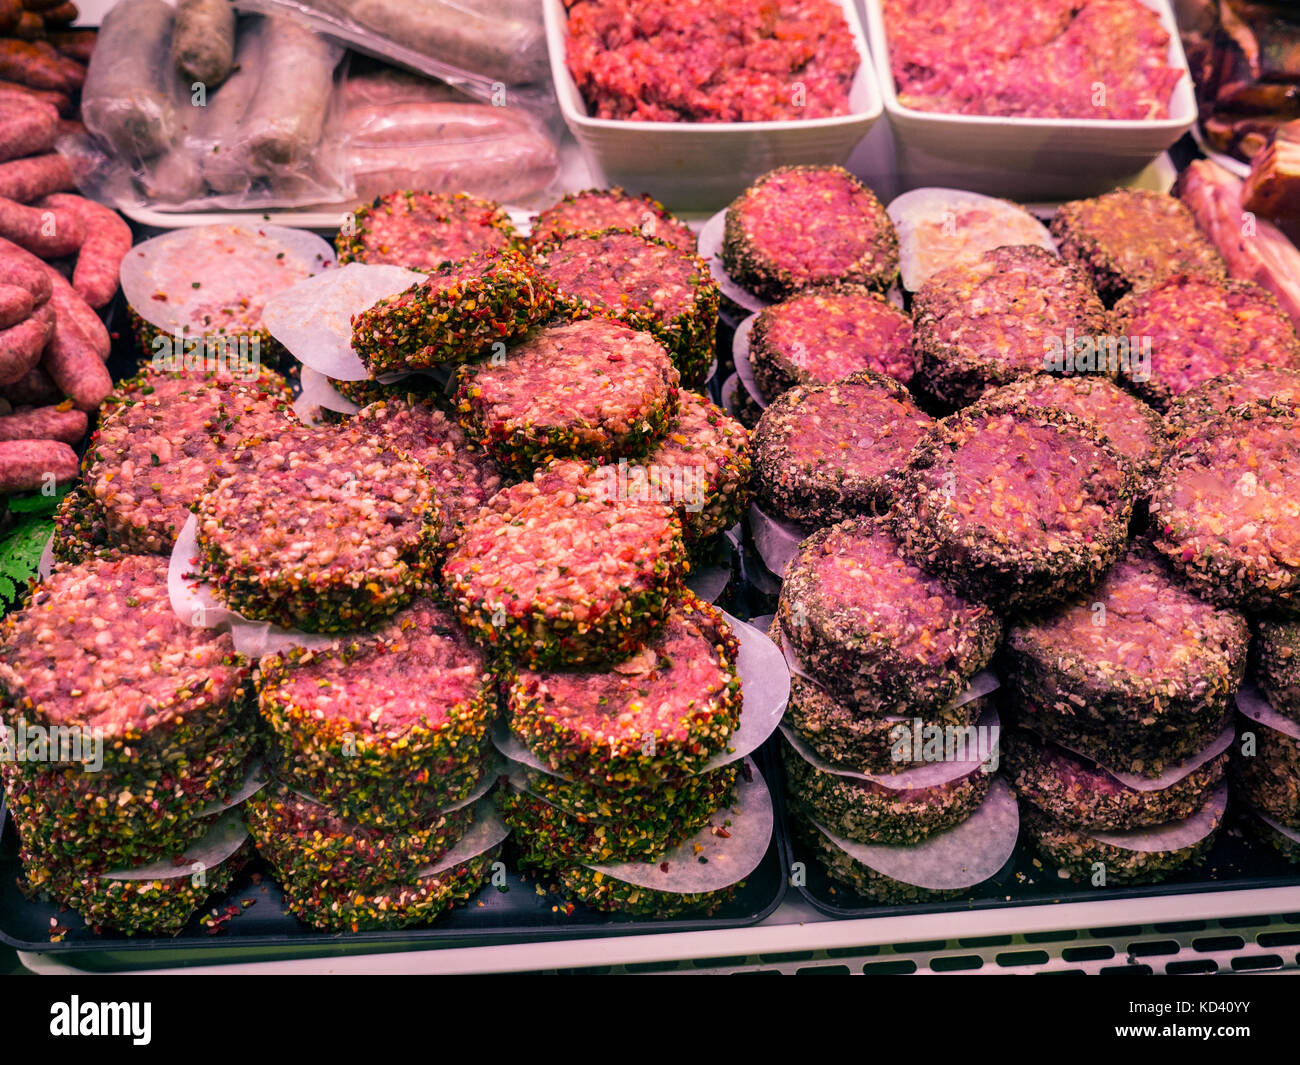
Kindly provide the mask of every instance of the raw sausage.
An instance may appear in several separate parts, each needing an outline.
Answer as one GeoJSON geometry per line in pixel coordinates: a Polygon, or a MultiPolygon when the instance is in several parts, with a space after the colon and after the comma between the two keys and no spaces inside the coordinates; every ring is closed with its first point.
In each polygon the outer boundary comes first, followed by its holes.
{"type": "Polygon", "coordinates": [[[35,308],[36,304],[31,292],[22,286],[0,283],[0,329],[14,325],[29,317],[35,308]]]}
{"type": "Polygon", "coordinates": [[[0,442],[0,492],[13,492],[39,489],[45,485],[48,476],[52,475],[57,485],[74,480],[79,472],[77,455],[67,443],[53,440],[16,440],[0,442]]]}
{"type": "Polygon", "coordinates": [[[117,291],[121,263],[131,248],[133,238],[130,226],[115,210],[79,196],[64,194],[56,194],[42,200],[40,206],[78,215],[86,237],[81,245],[72,280],[74,290],[93,308],[100,308],[109,303],[117,291]]]}
{"type": "Polygon", "coordinates": [[[16,325],[0,331],[0,386],[19,380],[41,361],[43,352],[53,335],[55,324],[55,314],[52,305],[47,303],[35,310],[31,316],[16,325]]]}
{"type": "Polygon", "coordinates": [[[0,95],[0,162],[51,152],[58,130],[58,116],[54,107],[34,99],[20,101],[0,95]]]}
{"type": "Polygon", "coordinates": [[[56,405],[24,410],[0,417],[0,442],[16,440],[56,440],[75,445],[84,437],[88,427],[88,420],[86,412],[74,409],[65,409],[56,405]]]}
{"type": "Polygon", "coordinates": [[[41,155],[0,163],[0,197],[20,203],[30,203],[51,193],[75,189],[76,185],[70,166],[64,157],[56,153],[41,155]]]}
{"type": "Polygon", "coordinates": [[[236,27],[235,11],[228,0],[178,0],[172,43],[172,58],[179,72],[189,81],[203,83],[210,89],[220,85],[230,73],[233,61],[236,27]]]}
{"type": "Polygon", "coordinates": [[[73,28],[64,30],[52,31],[48,34],[48,39],[62,54],[84,63],[89,63],[96,41],[97,35],[95,29],[73,28]]]}
{"type": "Polygon", "coordinates": [[[58,270],[11,242],[0,238],[0,281],[3,277],[6,260],[44,271],[51,287],[50,300],[56,310],[58,319],[56,334],[64,332],[65,326],[76,329],[77,334],[91,346],[101,360],[107,360],[111,351],[111,340],[101,319],[58,270]]]}
{"type": "Polygon", "coordinates": [[[285,17],[272,16],[265,19],[262,27],[265,35],[264,64],[258,89],[245,116],[244,123],[250,160],[259,173],[274,175],[295,169],[311,156],[320,140],[333,84],[333,70],[342,54],[336,45],[285,17]]]}
{"type": "Polygon", "coordinates": [[[0,80],[0,95],[7,99],[16,99],[21,102],[35,98],[54,106],[61,116],[68,116],[72,111],[71,98],[66,92],[33,88],[14,81],[0,80]]]}
{"type": "Polygon", "coordinates": [[[170,40],[174,19],[173,9],[163,0],[122,0],[109,10],[103,21],[82,92],[82,119],[90,130],[122,155],[134,160],[149,159],[163,152],[172,143],[176,130],[175,108],[164,79],[173,68],[170,61],[170,40]]]}
{"type": "Polygon", "coordinates": [[[81,215],[77,212],[63,209],[31,207],[0,197],[0,236],[43,258],[56,258],[76,252],[84,242],[86,231],[81,215]]]}
{"type": "Polygon", "coordinates": [[[243,119],[257,90],[262,65],[263,33],[261,27],[246,30],[239,35],[235,57],[235,69],[214,96],[210,96],[195,125],[192,137],[201,147],[200,163],[204,180],[215,192],[228,194],[245,191],[251,184],[246,150],[239,142],[243,119]]]}
{"type": "Polygon", "coordinates": [[[0,77],[41,89],[65,91],[72,87],[67,82],[66,74],[61,64],[52,60],[31,42],[14,39],[2,39],[0,43],[0,77]]]}
{"type": "Polygon", "coordinates": [[[61,392],[50,377],[41,367],[37,366],[31,370],[20,380],[3,386],[3,396],[15,405],[26,405],[41,406],[57,403],[63,398],[61,392]]]}
{"type": "Polygon", "coordinates": [[[9,255],[0,255],[0,283],[25,289],[32,297],[33,305],[37,306],[47,301],[52,293],[52,283],[44,263],[37,265],[19,256],[9,255]]]}

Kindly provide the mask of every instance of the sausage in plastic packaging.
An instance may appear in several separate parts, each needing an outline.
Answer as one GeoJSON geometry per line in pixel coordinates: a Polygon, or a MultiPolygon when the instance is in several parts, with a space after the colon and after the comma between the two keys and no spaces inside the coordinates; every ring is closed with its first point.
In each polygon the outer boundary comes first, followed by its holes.
{"type": "Polygon", "coordinates": [[[226,0],[178,0],[171,48],[173,61],[181,75],[193,82],[201,82],[211,90],[221,84],[230,73],[233,61],[236,25],[235,8],[226,0]]]}

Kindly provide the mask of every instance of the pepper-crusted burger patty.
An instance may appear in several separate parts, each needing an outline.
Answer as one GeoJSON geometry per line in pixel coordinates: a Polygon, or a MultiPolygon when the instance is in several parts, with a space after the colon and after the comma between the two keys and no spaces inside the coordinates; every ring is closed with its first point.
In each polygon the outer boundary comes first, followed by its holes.
{"type": "Polygon", "coordinates": [[[898,239],[892,223],[875,194],[850,173],[838,166],[793,166],[777,168],[756,180],[727,207],[721,257],[728,276],[764,300],[779,301],[815,283],[853,281],[884,292],[896,280],[898,272],[898,239]]]}
{"type": "Polygon", "coordinates": [[[6,722],[101,730],[105,768],[165,765],[170,752],[212,743],[238,716],[245,698],[250,667],[234,651],[231,635],[193,627],[176,615],[169,601],[166,558],[133,555],[56,568],[51,577],[34,590],[25,608],[6,617],[0,639],[0,703],[6,722]]]}
{"type": "Polygon", "coordinates": [[[487,731],[496,710],[495,685],[485,657],[446,608],[421,599],[399,613],[373,635],[358,636],[316,651],[299,648],[262,658],[259,670],[259,706],[263,718],[275,738],[270,757],[277,771],[288,783],[338,808],[346,817],[372,824],[364,807],[377,800],[391,809],[412,811],[406,821],[422,816],[432,783],[480,760],[487,731]],[[330,783],[325,791],[316,786],[324,779],[330,783]]]}
{"type": "Polygon", "coordinates": [[[905,555],[916,564],[943,575],[967,595],[1017,610],[1040,606],[1094,583],[1123,550],[1133,506],[1134,481],[1123,461],[1098,430],[1064,411],[1011,404],[983,403],[938,422],[912,453],[892,515],[905,555]]]}
{"type": "Polygon", "coordinates": [[[397,190],[355,210],[354,224],[341,230],[335,241],[340,266],[350,262],[397,265],[426,272],[446,262],[462,261],[476,254],[501,251],[514,246],[519,239],[506,211],[496,203],[463,194],[444,194],[397,190]]]}
{"type": "Polygon", "coordinates": [[[639,454],[661,437],[677,412],[679,375],[666,349],[653,336],[608,319],[599,318],[546,326],[534,332],[501,361],[488,361],[461,369],[455,401],[463,427],[502,463],[527,476],[552,458],[607,459],[639,454]]]}
{"type": "Polygon", "coordinates": [[[1124,830],[1160,825],[1185,819],[1201,808],[1225,776],[1229,752],[1223,752],[1172,785],[1153,791],[1130,787],[1096,765],[1053,744],[1044,742],[1028,731],[1017,730],[1002,746],[1007,775],[1019,798],[1030,803],[1062,827],[1093,831],[1124,830]]]}
{"type": "Polygon", "coordinates": [[[1290,735],[1248,721],[1242,726],[1254,732],[1257,740],[1255,753],[1248,757],[1238,751],[1232,766],[1237,792],[1252,808],[1262,811],[1289,828],[1300,830],[1300,740],[1290,735]]]}
{"type": "Polygon", "coordinates": [[[925,713],[942,709],[965,688],[969,679],[989,662],[1001,636],[1001,622],[985,604],[968,601],[907,560],[883,519],[862,517],[819,531],[804,541],[788,569],[777,606],[783,641],[788,640],[807,672],[844,701],[873,713],[925,713]]]}
{"type": "Polygon", "coordinates": [[[555,204],[539,213],[533,223],[529,240],[536,247],[574,233],[598,232],[613,228],[639,231],[648,236],[663,240],[687,253],[695,254],[697,247],[696,237],[687,225],[674,217],[657,201],[646,195],[635,196],[618,187],[607,189],[590,189],[567,195],[555,204]]]}
{"type": "MultiPolygon", "coordinates": [[[[626,471],[629,492],[641,491],[634,483],[643,471],[651,498],[668,496],[677,508],[686,542],[692,546],[740,521],[750,503],[752,464],[749,431],[700,394],[686,390],[681,393],[677,415],[664,436],[634,468],[630,463],[626,471]]],[[[614,475],[625,476],[621,463],[614,475]]]]}
{"type": "Polygon", "coordinates": [[[380,620],[406,604],[429,578],[440,525],[431,477],[413,460],[384,441],[354,429],[299,429],[274,436],[249,439],[227,460],[217,481],[196,505],[200,574],[220,599],[249,618],[312,631],[347,631],[380,620]]]}
{"type": "Polygon", "coordinates": [[[1110,304],[1131,290],[1138,290],[1180,273],[1222,279],[1228,274],[1223,260],[1208,238],[1200,231],[1190,210],[1178,198],[1149,190],[1124,188],[1093,199],[1070,202],[1060,206],[1049,227],[1063,257],[1086,268],[1103,298],[1110,304]]]}
{"type": "Polygon", "coordinates": [[[1161,472],[1150,506],[1156,547],[1199,595],[1246,610],[1292,614],[1300,613],[1300,409],[1275,401],[1259,401],[1231,409],[1213,425],[1184,435],[1161,472]]]}
{"type": "MultiPolygon", "coordinates": [[[[1037,708],[1024,722],[1044,735],[1068,743],[1074,728],[1093,729],[1111,736],[1120,747],[1128,737],[1150,741],[1162,736],[1172,745],[1195,728],[1218,730],[1245,673],[1249,635],[1245,619],[1235,611],[1209,605],[1183,588],[1152,553],[1135,548],[1117,563],[1096,587],[1049,614],[1011,625],[1004,648],[1004,675],[1018,699],[1037,708]]],[[[1106,763],[1107,759],[1089,749],[1084,752],[1106,763]]]]}
{"type": "Polygon", "coordinates": [[[680,521],[667,503],[621,499],[601,472],[576,462],[556,462],[527,481],[500,491],[465,529],[460,542],[443,567],[443,581],[458,617],[485,646],[502,650],[527,668],[542,668],[565,664],[595,665],[629,655],[662,624],[684,575],[686,560],[680,521]]]}
{"type": "Polygon", "coordinates": [[[1109,380],[1096,376],[1061,376],[1050,374],[1038,374],[1014,382],[988,394],[986,398],[993,402],[1018,401],[1034,406],[1060,409],[1095,426],[1122,457],[1128,461],[1144,494],[1148,494],[1169,447],[1169,442],[1164,420],[1157,411],[1109,380]]]}
{"type": "Polygon", "coordinates": [[[353,427],[385,441],[398,451],[407,454],[425,470],[432,482],[440,516],[440,541],[444,552],[452,547],[464,526],[505,483],[503,471],[481,446],[472,441],[455,421],[437,407],[431,398],[407,395],[378,400],[363,408],[352,423],[353,427]]]}
{"type": "Polygon", "coordinates": [[[555,305],[550,287],[538,275],[532,263],[515,251],[485,254],[434,268],[427,277],[400,293],[381,299],[352,319],[352,347],[372,377],[386,373],[421,369],[474,358],[494,346],[522,336],[531,328],[549,318],[555,305]]]}
{"type": "Polygon", "coordinates": [[[827,384],[864,369],[889,375],[906,385],[914,373],[911,318],[869,287],[855,284],[828,284],[807,289],[778,304],[767,307],[756,317],[750,337],[749,357],[757,384],[765,397],[774,398],[797,385],[827,384]]]}
{"type": "Polygon", "coordinates": [[[193,504],[204,491],[214,473],[220,476],[228,457],[244,440],[291,429],[294,423],[288,415],[288,407],[256,388],[233,382],[195,387],[186,391],[146,399],[124,407],[92,439],[86,487],[105,522],[108,543],[135,553],[168,554],[193,504]]]}
{"type": "Polygon", "coordinates": [[[1173,398],[1221,374],[1265,366],[1300,367],[1300,340],[1272,294],[1249,281],[1177,276],[1125,296],[1113,309],[1115,333],[1150,343],[1149,367],[1144,360],[1131,361],[1124,375],[1131,388],[1163,409],[1173,398]]]}
{"type": "Polygon", "coordinates": [[[571,318],[609,317],[654,334],[668,349],[685,385],[694,388],[702,384],[715,354],[719,290],[703,260],[664,241],[635,231],[613,229],[598,233],[582,233],[563,236],[536,251],[537,272],[556,290],[556,309],[571,318]]]}
{"type": "Polygon", "coordinates": [[[1262,620],[1258,625],[1253,650],[1255,679],[1262,693],[1279,713],[1300,721],[1300,622],[1289,622],[1262,620]]]}
{"type": "Polygon", "coordinates": [[[1171,436],[1175,438],[1194,430],[1209,431],[1213,423],[1232,408],[1259,400],[1276,399],[1300,408],[1300,369],[1259,366],[1249,366],[1207,380],[1176,397],[1169,405],[1165,417],[1171,436]]]}
{"type": "Polygon", "coordinates": [[[941,785],[892,789],[876,782],[827,772],[808,763],[787,741],[781,745],[790,802],[795,807],[842,838],[859,842],[908,846],[964,822],[986,798],[993,776],[977,766],[960,779],[941,785]]]}
{"type": "Polygon", "coordinates": [[[633,657],[605,672],[520,672],[506,678],[505,697],[511,731],[554,770],[580,774],[604,786],[634,786],[702,771],[710,758],[723,749],[739,723],[741,708],[740,679],[736,669],[738,642],[718,610],[685,592],[676,602],[661,630],[633,657]]]}
{"type": "Polygon", "coordinates": [[[1037,246],[1009,246],[987,251],[974,263],[946,268],[931,276],[914,296],[914,344],[919,385],[940,401],[957,407],[975,401],[989,388],[1044,369],[1066,371],[1075,368],[1070,338],[1096,337],[1106,333],[1106,313],[1084,270],[1037,246]],[[1060,355],[1060,365],[1054,365],[1055,353],[1060,355]]]}
{"type": "Polygon", "coordinates": [[[859,514],[887,509],[898,490],[898,477],[914,448],[932,426],[932,419],[916,406],[907,390],[893,378],[864,370],[827,385],[795,387],[784,393],[764,411],[752,438],[758,501],[773,515],[806,525],[821,526],[859,514]]]}

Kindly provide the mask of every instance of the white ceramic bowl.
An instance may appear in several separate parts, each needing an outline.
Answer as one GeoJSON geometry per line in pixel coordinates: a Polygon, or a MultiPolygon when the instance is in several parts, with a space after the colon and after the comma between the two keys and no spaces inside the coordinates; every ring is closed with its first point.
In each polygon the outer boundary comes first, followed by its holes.
{"type": "Polygon", "coordinates": [[[591,118],[566,64],[567,18],[562,0],[543,0],[552,74],[563,118],[583,151],[597,182],[620,185],[634,193],[648,192],[671,209],[686,212],[712,212],[725,206],[757,177],[778,166],[796,164],[843,164],[883,111],[879,90],[854,0],[841,0],[846,20],[858,46],[861,62],[850,91],[850,114],[822,119],[729,123],[650,122],[591,118]]]}
{"type": "Polygon", "coordinates": [[[1166,0],[1140,0],[1156,12],[1171,37],[1168,62],[1183,72],[1170,100],[1170,118],[1155,120],[1065,119],[962,115],[918,110],[900,105],[890,63],[882,0],[865,0],[868,35],[904,187],[938,183],[1008,197],[1057,198],[1103,192],[1139,172],[1194,125],[1197,115],[1193,84],[1172,12],[1166,0]]]}

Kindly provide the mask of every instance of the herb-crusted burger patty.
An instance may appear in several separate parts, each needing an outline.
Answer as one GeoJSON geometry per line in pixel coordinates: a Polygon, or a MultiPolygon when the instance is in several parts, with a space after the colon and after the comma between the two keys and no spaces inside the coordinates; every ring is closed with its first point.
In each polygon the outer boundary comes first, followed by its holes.
{"type": "Polygon", "coordinates": [[[196,505],[200,575],[223,601],[249,618],[312,631],[347,631],[380,620],[406,604],[428,582],[441,524],[430,477],[414,460],[385,441],[352,429],[301,429],[246,441],[225,463],[216,482],[196,505]]]}
{"type": "Polygon", "coordinates": [[[876,195],[846,170],[837,166],[792,166],[775,169],[755,181],[727,208],[721,257],[728,276],[764,300],[778,301],[816,283],[852,281],[884,292],[898,275],[898,239],[893,225],[876,195]]]}
{"type": "Polygon", "coordinates": [[[687,225],[674,217],[657,201],[646,195],[633,195],[618,187],[607,189],[590,189],[567,195],[555,204],[539,213],[533,223],[529,240],[536,247],[574,233],[597,232],[613,228],[638,231],[665,241],[686,252],[694,254],[697,248],[696,236],[687,225]]]}
{"type": "Polygon", "coordinates": [[[355,417],[352,427],[385,441],[398,451],[407,454],[423,468],[431,480],[441,519],[439,537],[442,550],[447,551],[454,545],[463,527],[506,482],[503,471],[483,447],[470,440],[460,426],[426,397],[407,395],[381,399],[366,406],[355,417]]]}
{"type": "Polygon", "coordinates": [[[1044,742],[1027,730],[1019,730],[1007,738],[1003,751],[1007,774],[1020,799],[1030,803],[1062,827],[1092,831],[1125,830],[1160,825],[1185,819],[1201,808],[1224,777],[1227,768],[1228,752],[1221,753],[1172,785],[1158,790],[1142,790],[1128,786],[1096,765],[1054,744],[1044,742]]]}
{"type": "Polygon", "coordinates": [[[740,679],[736,667],[739,644],[719,611],[688,593],[682,593],[663,626],[634,657],[604,672],[520,672],[506,678],[505,697],[510,726],[515,735],[556,771],[580,775],[604,786],[645,786],[656,780],[701,772],[711,757],[723,749],[738,725],[741,709],[740,679]]]}
{"type": "Polygon", "coordinates": [[[189,514],[189,509],[240,442],[250,438],[291,429],[288,407],[259,388],[232,382],[198,386],[172,395],[165,393],[123,407],[93,438],[86,485],[94,504],[104,518],[108,543],[135,553],[168,554],[189,514]]]}
{"type": "Polygon", "coordinates": [[[914,296],[914,341],[919,385],[940,401],[957,407],[975,401],[989,388],[1044,369],[1067,370],[1074,369],[1070,338],[1096,337],[1106,333],[1106,313],[1084,270],[1042,248],[1028,245],[996,248],[983,254],[974,263],[949,267],[931,276],[914,296]],[[1051,365],[1053,351],[1060,352],[1061,365],[1051,365]]]}
{"type": "Polygon", "coordinates": [[[883,519],[861,518],[821,530],[804,541],[787,571],[777,608],[784,643],[787,639],[808,671],[840,699],[870,712],[925,713],[943,709],[990,659],[1001,637],[1001,622],[985,604],[968,601],[907,560],[883,519]]]}
{"type": "Polygon", "coordinates": [[[862,370],[840,381],[825,385],[798,386],[784,393],[764,411],[753,436],[756,493],[761,504],[772,515],[813,527],[829,524],[855,515],[888,509],[898,489],[898,476],[915,447],[932,425],[932,419],[916,406],[907,390],[891,377],[862,370]]]}
{"type": "Polygon", "coordinates": [[[271,756],[277,772],[290,784],[339,809],[344,816],[373,825],[369,807],[386,805],[394,818],[403,809],[411,822],[424,813],[432,784],[481,759],[481,750],[496,709],[495,685],[485,657],[446,608],[421,599],[392,618],[386,626],[372,635],[354,637],[318,651],[297,648],[263,657],[259,669],[260,713],[276,738],[271,756]],[[316,788],[323,778],[331,783],[327,792],[316,788]]]}
{"type": "Polygon", "coordinates": [[[1282,732],[1259,725],[1254,722],[1248,722],[1244,725],[1256,734],[1257,744],[1254,756],[1247,757],[1239,751],[1233,761],[1233,779],[1239,795],[1251,807],[1267,814],[1287,827],[1300,830],[1300,739],[1282,732]]]}
{"type": "Polygon", "coordinates": [[[661,437],[677,412],[679,375],[666,349],[653,336],[609,319],[597,318],[547,326],[534,332],[500,362],[490,361],[461,369],[455,401],[463,427],[502,463],[527,476],[552,458],[607,459],[639,454],[661,437]]]}
{"type": "Polygon", "coordinates": [[[1191,735],[1217,734],[1245,672],[1249,634],[1245,619],[1235,611],[1210,605],[1185,590],[1152,554],[1137,548],[1120,560],[1095,588],[1045,616],[1016,623],[1009,629],[1004,652],[1005,676],[1018,699],[1036,710],[1024,723],[1111,766],[1108,752],[1080,744],[1077,729],[1102,733],[1114,747],[1135,749],[1162,738],[1170,753],[1191,735]]]}
{"type": "Polygon", "coordinates": [[[1251,282],[1179,275],[1127,295],[1113,309],[1114,330],[1118,335],[1150,341],[1150,365],[1131,361],[1125,377],[1130,386],[1147,400],[1164,408],[1172,399],[1221,374],[1266,366],[1300,368],[1300,340],[1272,294],[1251,282]]]}
{"type": "Polygon", "coordinates": [[[1149,494],[1153,479],[1164,459],[1169,443],[1164,421],[1158,412],[1109,380],[1096,376],[1061,376],[1050,374],[1037,374],[1016,381],[988,394],[987,398],[995,402],[1017,400],[1032,406],[1061,409],[1098,428],[1118,453],[1127,460],[1144,491],[1149,494]]]}
{"type": "Polygon", "coordinates": [[[684,575],[685,555],[680,522],[671,507],[663,502],[619,499],[596,469],[571,461],[554,463],[527,481],[500,491],[465,529],[459,544],[443,567],[443,580],[458,617],[484,645],[503,651],[527,668],[543,668],[566,664],[596,665],[630,655],[662,623],[684,575]]]}
{"type": "Polygon", "coordinates": [[[1176,197],[1147,190],[1125,188],[1091,199],[1064,204],[1056,213],[1049,228],[1064,259],[1079,263],[1090,273],[1101,296],[1110,304],[1131,290],[1138,290],[1181,273],[1221,279],[1228,273],[1220,255],[1198,227],[1190,210],[1176,197]]]}
{"type": "Polygon", "coordinates": [[[675,814],[693,819],[712,813],[724,802],[718,797],[730,795],[742,763],[734,762],[720,768],[689,776],[659,781],[648,787],[609,786],[583,778],[569,779],[526,768],[522,770],[524,783],[530,793],[570,813],[608,820],[625,821],[645,816],[648,810],[671,809],[675,814]]]}
{"type": "Polygon", "coordinates": [[[598,233],[582,233],[563,236],[536,251],[537,272],[556,290],[556,309],[571,318],[610,317],[655,335],[669,351],[685,385],[694,388],[702,384],[715,353],[719,290],[703,260],[663,240],[634,231],[613,229],[598,233]]]}
{"type": "Polygon", "coordinates": [[[250,667],[234,651],[231,635],[193,627],[174,614],[168,594],[166,558],[130,555],[59,567],[33,592],[25,608],[6,617],[0,636],[0,705],[7,724],[27,723],[102,731],[105,770],[164,767],[178,752],[207,747],[236,720],[245,700],[250,667]]]}
{"type": "Polygon", "coordinates": [[[892,515],[905,555],[916,564],[943,575],[965,594],[1015,611],[1040,606],[1093,584],[1122,552],[1133,507],[1134,481],[1124,462],[1096,428],[1062,411],[1014,404],[983,403],[938,422],[913,452],[892,515]]]}
{"type": "Polygon", "coordinates": [[[797,385],[827,384],[864,369],[886,374],[906,385],[914,373],[911,318],[872,289],[859,284],[828,284],[807,289],[758,313],[750,337],[749,356],[756,381],[764,396],[774,398],[797,385]]]}
{"type": "Polygon", "coordinates": [[[532,263],[515,251],[504,251],[444,264],[431,270],[426,278],[395,295],[383,298],[353,318],[352,346],[372,377],[391,372],[423,369],[474,358],[493,346],[523,336],[529,329],[549,318],[555,305],[550,286],[541,279],[532,263]]]}
{"type": "Polygon", "coordinates": [[[1262,366],[1249,366],[1207,380],[1176,397],[1169,406],[1165,417],[1171,436],[1175,438],[1194,430],[1208,431],[1217,420],[1232,408],[1259,400],[1275,399],[1300,407],[1300,369],[1262,366]]]}
{"type": "Polygon", "coordinates": [[[1258,625],[1253,650],[1255,680],[1263,694],[1277,711],[1300,722],[1300,622],[1290,622],[1263,620],[1258,625]]]}
{"type": "Polygon", "coordinates": [[[558,869],[555,874],[563,894],[573,897],[592,909],[600,911],[631,914],[650,918],[668,918],[687,915],[710,915],[734,898],[736,891],[744,885],[744,880],[722,889],[691,893],[680,893],[649,888],[623,881],[599,870],[580,865],[558,869]]]}
{"type": "Polygon", "coordinates": [[[1162,470],[1150,506],[1156,547],[1197,593],[1213,601],[1253,611],[1300,614],[1300,409],[1271,399],[1235,407],[1206,429],[1186,432],[1162,470]]]}
{"type": "Polygon", "coordinates": [[[441,263],[460,261],[477,254],[502,251],[514,246],[519,239],[505,209],[494,203],[464,194],[444,194],[397,190],[355,210],[354,224],[341,230],[335,241],[340,266],[350,262],[397,265],[423,271],[438,267],[441,263]]]}

